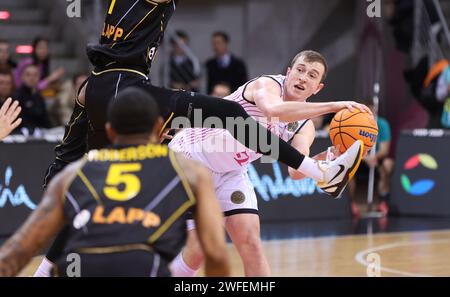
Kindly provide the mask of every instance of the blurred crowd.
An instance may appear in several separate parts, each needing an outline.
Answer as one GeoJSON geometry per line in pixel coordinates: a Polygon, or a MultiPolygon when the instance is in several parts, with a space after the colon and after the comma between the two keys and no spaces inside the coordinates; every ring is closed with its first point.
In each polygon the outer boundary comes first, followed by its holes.
{"type": "MultiPolygon", "coordinates": [[[[7,40],[0,40],[0,107],[9,96],[18,101],[22,109],[21,115],[22,123],[13,133],[39,138],[46,129],[64,126],[69,120],[72,113],[77,91],[82,83],[87,79],[88,73],[78,73],[67,79],[64,68],[52,65],[49,40],[43,37],[37,37],[32,41],[32,53],[16,62],[11,59],[12,48],[7,40]]],[[[211,47],[214,55],[201,64],[190,51],[189,36],[186,32],[178,30],[170,41],[170,53],[168,75],[170,88],[206,93],[210,95],[223,98],[231,94],[240,86],[249,80],[247,67],[244,61],[230,51],[230,37],[226,32],[218,31],[211,35],[211,47]]],[[[431,62],[426,54],[417,65],[405,72],[405,79],[416,98],[429,113],[428,128],[450,128],[450,63],[445,59],[431,62]]],[[[378,116],[379,136],[375,154],[365,158],[362,173],[357,176],[365,178],[370,167],[376,168],[377,176],[377,191],[380,202],[378,210],[386,214],[388,213],[387,203],[390,191],[389,182],[394,166],[390,150],[391,130],[388,120],[378,116]]],[[[409,29],[412,20],[409,6],[396,5],[390,13],[389,17],[397,47],[406,53],[410,52],[412,42],[409,29]]],[[[317,129],[326,131],[333,115],[312,119],[317,129]]],[[[349,187],[351,196],[355,196],[357,183],[353,182],[349,187]]],[[[355,216],[359,216],[359,210],[355,202],[351,208],[355,216]]],[[[397,3],[407,3],[404,0],[397,3]]],[[[365,103],[372,105],[370,101],[365,103]]]]}
{"type": "MultiPolygon", "coordinates": [[[[50,51],[51,45],[46,37],[37,37],[32,42],[32,53],[16,62],[12,58],[12,49],[9,40],[0,40],[0,107],[9,96],[18,101],[23,110],[20,115],[23,123],[12,133],[39,138],[46,129],[64,126],[70,119],[77,91],[82,83],[88,78],[88,73],[77,73],[67,80],[64,67],[53,67],[50,51]]],[[[214,55],[205,62],[206,82],[206,93],[219,97],[226,97],[248,80],[247,68],[243,60],[235,56],[230,50],[230,38],[226,32],[215,32],[210,39],[214,55]]],[[[201,70],[195,69],[192,59],[186,54],[184,45],[189,46],[189,37],[185,32],[176,31],[176,42],[173,38],[170,43],[171,47],[169,76],[171,88],[181,89],[197,92],[201,92],[201,70]]]]}
{"type": "MultiPolygon", "coordinates": [[[[209,58],[205,63],[206,79],[206,93],[219,97],[224,97],[232,93],[240,86],[248,81],[248,75],[246,63],[230,51],[230,38],[228,34],[222,31],[212,33],[211,40],[212,49],[214,53],[214,57],[209,58]]],[[[171,45],[170,68],[169,73],[171,88],[188,90],[197,92],[201,90],[201,73],[195,68],[192,60],[186,52],[184,48],[189,46],[189,37],[187,33],[182,31],[176,31],[176,36],[177,40],[172,39],[170,43],[171,45]]]]}
{"type": "Polygon", "coordinates": [[[61,67],[51,70],[51,66],[50,45],[48,39],[41,37],[36,37],[32,43],[32,52],[29,57],[24,57],[18,62],[11,60],[11,50],[10,43],[6,40],[0,40],[0,106],[4,103],[7,98],[11,97],[19,102],[22,109],[20,116],[22,119],[22,123],[12,134],[22,134],[28,136],[39,136],[42,129],[48,129],[53,127],[62,126],[67,123],[72,112],[76,89],[83,80],[87,78],[87,74],[78,74],[74,76],[72,80],[64,81],[65,69],[61,67]]]}

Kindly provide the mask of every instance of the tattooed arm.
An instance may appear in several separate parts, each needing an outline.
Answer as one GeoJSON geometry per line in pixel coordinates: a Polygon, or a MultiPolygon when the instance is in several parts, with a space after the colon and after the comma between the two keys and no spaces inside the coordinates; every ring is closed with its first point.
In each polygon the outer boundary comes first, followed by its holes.
{"type": "Polygon", "coordinates": [[[32,213],[21,227],[0,249],[0,276],[14,276],[20,272],[30,260],[34,256],[49,244],[52,239],[65,224],[63,206],[63,198],[65,190],[75,175],[77,170],[81,164],[79,161],[67,167],[53,179],[45,193],[41,202],[36,210],[32,213]]]}

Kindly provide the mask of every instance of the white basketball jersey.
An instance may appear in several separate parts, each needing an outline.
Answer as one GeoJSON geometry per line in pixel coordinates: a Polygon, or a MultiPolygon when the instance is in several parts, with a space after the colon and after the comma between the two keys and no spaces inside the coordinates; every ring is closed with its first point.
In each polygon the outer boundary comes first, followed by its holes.
{"type": "MultiPolygon", "coordinates": [[[[184,129],[177,133],[169,145],[171,149],[177,152],[183,153],[187,158],[199,161],[213,171],[220,173],[233,171],[239,169],[246,169],[246,165],[260,158],[262,155],[247,148],[239,142],[226,130],[222,129],[200,128],[194,128],[190,129],[184,129]]],[[[244,93],[246,88],[249,83],[257,79],[257,77],[242,86],[230,95],[223,99],[237,102],[245,109],[247,113],[262,125],[269,129],[273,133],[285,141],[290,141],[299,130],[303,127],[307,120],[290,123],[270,121],[256,105],[256,104],[245,99],[244,93]]],[[[280,75],[267,75],[263,77],[268,77],[273,79],[279,84],[283,94],[283,83],[286,76],[280,75]]]]}

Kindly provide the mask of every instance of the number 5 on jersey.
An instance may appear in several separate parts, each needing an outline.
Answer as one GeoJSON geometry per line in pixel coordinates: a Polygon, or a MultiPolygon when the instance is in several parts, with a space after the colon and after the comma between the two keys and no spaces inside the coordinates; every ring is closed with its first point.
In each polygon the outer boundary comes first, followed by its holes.
{"type": "Polygon", "coordinates": [[[139,163],[114,163],[116,164],[111,164],[105,181],[106,185],[103,189],[104,195],[109,199],[117,201],[126,201],[132,199],[140,192],[141,188],[141,182],[139,178],[135,173],[139,172],[143,166],[139,163]],[[120,185],[124,185],[120,187],[120,185]]]}

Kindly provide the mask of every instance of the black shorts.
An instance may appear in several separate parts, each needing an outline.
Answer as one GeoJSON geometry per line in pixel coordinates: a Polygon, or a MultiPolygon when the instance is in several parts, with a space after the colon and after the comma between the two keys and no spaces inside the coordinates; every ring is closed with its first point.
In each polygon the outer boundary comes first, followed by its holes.
{"type": "MultiPolygon", "coordinates": [[[[88,80],[85,97],[87,117],[89,121],[88,142],[88,150],[102,148],[110,144],[106,134],[105,125],[107,118],[107,109],[109,102],[115,98],[119,92],[131,86],[141,88],[150,94],[156,101],[158,105],[160,114],[165,121],[169,119],[172,113],[176,113],[176,103],[180,96],[185,96],[187,92],[159,87],[152,85],[149,79],[142,73],[133,69],[117,68],[103,70],[94,70],[88,80]]],[[[185,112],[180,112],[183,116],[185,112]]],[[[165,125],[170,125],[167,121],[165,125]]],[[[182,111],[186,108],[182,107],[182,111]]]]}
{"type": "MultiPolygon", "coordinates": [[[[89,254],[77,253],[80,257],[79,276],[84,277],[148,277],[152,276],[157,277],[167,277],[171,276],[167,261],[158,255],[144,250],[130,250],[130,251],[111,253],[95,254],[89,254]]],[[[64,256],[58,259],[52,272],[52,276],[67,277],[73,277],[75,272],[77,272],[74,258],[69,256],[71,254],[64,254],[64,256]]]]}
{"type": "Polygon", "coordinates": [[[105,131],[105,125],[107,118],[107,108],[110,101],[116,97],[119,92],[128,87],[140,85],[142,81],[146,79],[145,75],[134,71],[135,70],[125,71],[105,70],[103,71],[94,71],[89,78],[85,96],[85,104],[89,121],[88,144],[88,150],[102,148],[110,144],[105,131]]]}

